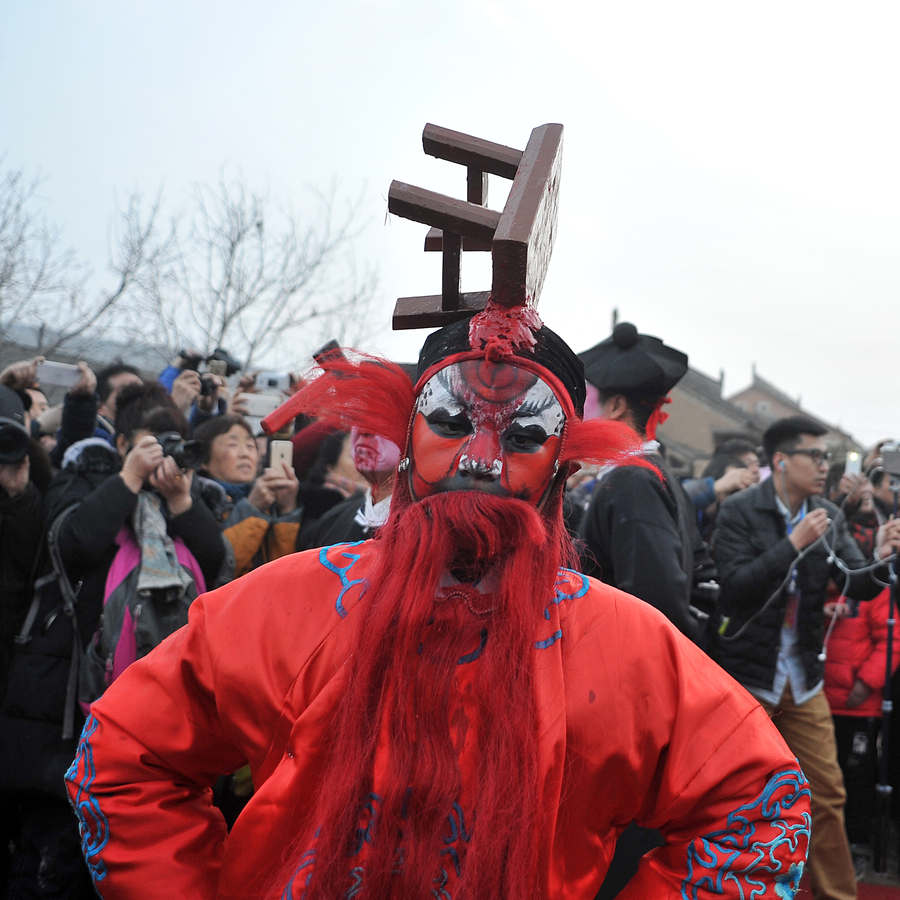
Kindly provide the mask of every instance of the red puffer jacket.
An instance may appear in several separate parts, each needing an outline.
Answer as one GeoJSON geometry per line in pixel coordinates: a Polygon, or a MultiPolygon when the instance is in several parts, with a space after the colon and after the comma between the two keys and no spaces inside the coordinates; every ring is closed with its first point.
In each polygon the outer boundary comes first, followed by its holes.
{"type": "MultiPolygon", "coordinates": [[[[873,600],[858,604],[856,615],[842,618],[835,623],[827,647],[827,659],[825,669],[825,692],[834,715],[861,716],[879,716],[881,712],[882,689],[885,677],[887,638],[887,621],[889,609],[889,590],[885,589],[873,600]],[[861,705],[849,709],[846,704],[847,698],[857,678],[871,688],[871,693],[861,705]]],[[[895,626],[892,661],[894,671],[900,663],[900,627],[895,626]]]]}

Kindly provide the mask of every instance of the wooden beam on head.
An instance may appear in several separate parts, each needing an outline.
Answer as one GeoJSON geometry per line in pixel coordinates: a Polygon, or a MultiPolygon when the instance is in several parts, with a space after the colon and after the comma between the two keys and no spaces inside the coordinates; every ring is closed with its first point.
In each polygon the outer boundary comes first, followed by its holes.
{"type": "Polygon", "coordinates": [[[458,308],[454,310],[444,308],[442,295],[398,298],[394,310],[392,328],[396,330],[439,327],[468,317],[484,308],[489,298],[489,291],[480,292],[460,293],[458,308]]]}
{"type": "Polygon", "coordinates": [[[423,148],[426,153],[435,157],[478,169],[485,173],[495,174],[510,179],[514,178],[522,156],[522,151],[428,123],[423,130],[423,148]]]}
{"type": "Polygon", "coordinates": [[[393,180],[389,190],[388,201],[389,212],[424,224],[431,225],[464,237],[491,240],[500,218],[500,213],[464,201],[393,180]]]}
{"type": "Polygon", "coordinates": [[[460,269],[461,239],[459,235],[444,231],[442,241],[443,245],[442,268],[442,309],[449,310],[458,310],[460,299],[460,269]]]}
{"type": "Polygon", "coordinates": [[[389,212],[432,226],[425,239],[425,250],[443,252],[442,295],[400,298],[395,307],[392,327],[399,329],[442,326],[484,308],[489,299],[506,307],[537,303],[544,281],[555,236],[561,163],[562,125],[550,124],[533,129],[524,152],[429,124],[422,133],[425,152],[467,167],[467,202],[396,181],[389,187],[389,212]],[[461,250],[492,250],[493,276],[492,291],[461,294],[459,288],[461,250]],[[488,172],[514,180],[502,214],[486,208],[488,172]]]}
{"type": "Polygon", "coordinates": [[[561,166],[562,124],[547,124],[534,129],[524,152],[504,209],[494,234],[492,250],[493,274],[491,295],[494,302],[508,307],[537,302],[545,279],[555,235],[561,166]]]}
{"type": "Polygon", "coordinates": [[[484,206],[487,206],[488,186],[488,174],[477,167],[469,166],[467,169],[467,201],[473,203],[484,206]]]}
{"type": "MultiPolygon", "coordinates": [[[[429,229],[426,235],[424,246],[425,252],[438,252],[443,250],[443,230],[433,227],[429,229]]],[[[488,240],[462,236],[462,249],[464,252],[479,251],[490,251],[492,248],[492,242],[488,240]]]]}

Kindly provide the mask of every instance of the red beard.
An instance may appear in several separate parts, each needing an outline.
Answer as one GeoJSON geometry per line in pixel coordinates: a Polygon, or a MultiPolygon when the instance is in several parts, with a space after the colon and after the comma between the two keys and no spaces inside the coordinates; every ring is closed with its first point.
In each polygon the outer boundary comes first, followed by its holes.
{"type": "Polygon", "coordinates": [[[281,887],[291,880],[305,851],[314,848],[315,868],[304,893],[308,867],[294,877],[293,894],[311,900],[344,896],[353,883],[351,868],[363,866],[361,897],[431,897],[442,867],[450,870],[444,839],[450,829],[448,819],[466,784],[468,843],[459,842],[460,875],[453,890],[454,898],[539,897],[539,835],[542,829],[534,680],[534,643],[542,613],[553,593],[558,567],[572,562],[572,548],[562,523],[559,489],[554,491],[543,513],[526,503],[477,492],[444,492],[412,504],[403,478],[395,491],[391,516],[379,535],[381,560],[359,609],[359,643],[351,660],[350,687],[336,717],[331,760],[286,861],[281,887]],[[456,686],[466,668],[476,712],[460,728],[456,686]],[[490,594],[479,594],[464,583],[474,575],[496,586],[490,594]],[[368,824],[371,837],[364,857],[357,856],[359,828],[368,824]],[[439,583],[450,570],[465,582],[449,593],[439,583]],[[473,750],[477,765],[460,769],[462,743],[473,750]],[[378,794],[378,810],[363,813],[371,792],[378,794]],[[477,739],[464,742],[460,735],[472,730],[477,739]],[[376,746],[381,764],[374,784],[376,746]]]}

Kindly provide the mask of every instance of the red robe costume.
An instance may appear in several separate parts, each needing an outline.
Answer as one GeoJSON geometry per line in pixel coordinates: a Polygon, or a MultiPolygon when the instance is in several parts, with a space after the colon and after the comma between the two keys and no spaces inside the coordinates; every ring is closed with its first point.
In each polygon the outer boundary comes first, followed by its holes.
{"type": "MultiPolygon", "coordinates": [[[[296,830],[296,810],[307,805],[324,758],[336,707],[348,690],[346,658],[360,639],[357,625],[380,544],[366,541],[284,557],[194,602],[189,624],[128,670],[93,707],[66,783],[80,823],[84,852],[100,895],[109,898],[230,898],[302,896],[310,858],[299,855],[292,884],[271,884],[296,830]],[[236,769],[249,761],[256,792],[228,836],[209,789],[218,774],[236,769]]],[[[542,785],[541,897],[593,899],[607,869],[618,833],[633,820],[662,831],[668,843],[645,857],[637,875],[620,895],[623,900],[706,898],[793,898],[810,838],[809,791],[799,766],[757,702],[648,605],[580,574],[561,569],[555,592],[534,624],[542,785]]],[[[435,898],[451,900],[478,786],[476,735],[466,727],[467,688],[480,651],[476,646],[459,660],[454,725],[464,789],[448,814],[444,849],[435,861],[435,898]]],[[[376,760],[373,792],[358,831],[358,856],[347,861],[363,895],[367,832],[378,806],[378,771],[384,757],[376,760]]]]}

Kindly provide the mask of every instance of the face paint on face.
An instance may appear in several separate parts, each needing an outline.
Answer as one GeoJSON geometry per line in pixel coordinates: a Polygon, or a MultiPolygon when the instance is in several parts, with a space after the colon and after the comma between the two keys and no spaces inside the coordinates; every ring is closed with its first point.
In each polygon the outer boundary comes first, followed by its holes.
{"type": "Polygon", "coordinates": [[[355,467],[367,480],[373,477],[383,476],[396,470],[400,457],[400,448],[391,441],[383,437],[362,431],[354,427],[351,431],[351,451],[355,467]]]}
{"type": "Polygon", "coordinates": [[[426,382],[417,400],[412,428],[409,477],[411,494],[416,500],[435,493],[453,490],[481,490],[539,505],[553,480],[565,422],[565,412],[549,385],[528,369],[509,363],[496,364],[483,360],[469,360],[442,368],[426,382]]]}
{"type": "Polygon", "coordinates": [[[603,406],[600,400],[598,389],[590,383],[586,383],[586,394],[583,417],[584,421],[603,417],[603,406]]]}

